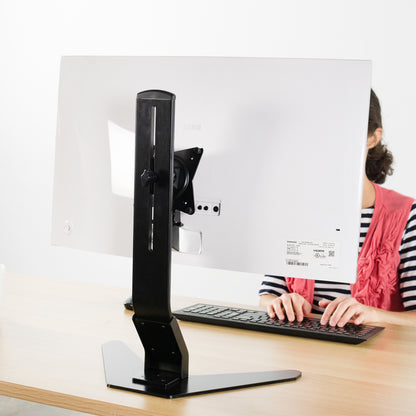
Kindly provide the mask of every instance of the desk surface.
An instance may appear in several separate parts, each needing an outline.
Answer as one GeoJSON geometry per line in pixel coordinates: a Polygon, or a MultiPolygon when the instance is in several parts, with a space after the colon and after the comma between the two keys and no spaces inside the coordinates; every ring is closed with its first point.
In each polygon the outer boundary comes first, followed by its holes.
{"type": "MultiPolygon", "coordinates": [[[[124,311],[122,304],[129,290],[46,278],[9,275],[6,280],[0,308],[0,394],[99,415],[228,415],[273,415],[280,414],[307,415],[414,415],[416,411],[416,329],[388,324],[384,331],[373,339],[359,345],[349,345],[184,322],[180,325],[190,353],[190,374],[205,374],[293,369],[302,371],[302,377],[295,382],[169,400],[106,388],[100,345],[111,340],[121,340],[143,355],[129,312],[124,311]]],[[[174,307],[181,307],[196,300],[183,298],[174,300],[174,307]]]]}

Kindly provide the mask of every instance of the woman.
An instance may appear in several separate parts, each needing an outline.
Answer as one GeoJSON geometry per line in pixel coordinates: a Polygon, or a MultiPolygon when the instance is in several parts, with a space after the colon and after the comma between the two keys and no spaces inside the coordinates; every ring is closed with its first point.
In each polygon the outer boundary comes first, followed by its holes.
{"type": "Polygon", "coordinates": [[[342,283],[289,278],[267,275],[260,289],[260,305],[267,307],[270,317],[300,321],[312,312],[322,314],[321,323],[343,327],[348,321],[357,324],[372,322],[384,322],[416,326],[416,204],[413,199],[385,189],[377,185],[384,183],[386,176],[392,173],[392,155],[381,141],[383,132],[382,127],[380,103],[376,95],[371,89],[367,144],[366,172],[364,178],[357,281],[354,285],[342,283]]]}

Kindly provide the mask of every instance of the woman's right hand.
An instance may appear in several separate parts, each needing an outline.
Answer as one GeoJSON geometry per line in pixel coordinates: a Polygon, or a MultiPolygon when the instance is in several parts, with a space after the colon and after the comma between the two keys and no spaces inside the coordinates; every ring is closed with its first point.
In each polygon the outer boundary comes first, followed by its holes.
{"type": "Polygon", "coordinates": [[[295,319],[299,322],[301,322],[305,316],[309,316],[311,312],[312,308],[311,304],[303,297],[296,293],[287,293],[275,298],[271,303],[267,305],[267,309],[268,315],[272,318],[276,317],[280,320],[284,320],[286,318],[292,323],[295,319]]]}

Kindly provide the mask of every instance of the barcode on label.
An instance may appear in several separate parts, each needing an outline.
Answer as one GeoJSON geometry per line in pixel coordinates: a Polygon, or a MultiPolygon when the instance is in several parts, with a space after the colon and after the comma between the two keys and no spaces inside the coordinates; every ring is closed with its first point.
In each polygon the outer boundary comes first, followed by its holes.
{"type": "Polygon", "coordinates": [[[287,265],[300,266],[308,267],[308,263],[306,262],[301,262],[297,260],[287,259],[286,260],[287,265]]]}
{"type": "Polygon", "coordinates": [[[328,257],[334,257],[335,255],[335,251],[331,250],[329,251],[328,252],[328,257]]]}

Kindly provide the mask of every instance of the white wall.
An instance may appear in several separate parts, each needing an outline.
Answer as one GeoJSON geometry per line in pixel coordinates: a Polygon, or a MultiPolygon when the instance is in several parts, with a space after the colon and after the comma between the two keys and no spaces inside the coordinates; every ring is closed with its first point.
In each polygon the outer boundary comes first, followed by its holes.
{"type": "MultiPolygon", "coordinates": [[[[387,186],[416,197],[412,158],[416,151],[412,121],[416,111],[416,60],[414,50],[416,6],[413,1],[349,0],[274,0],[270,1],[218,0],[203,1],[191,0],[131,0],[104,1],[72,0],[68,1],[50,0],[0,0],[0,191],[0,261],[11,271],[101,282],[126,286],[130,284],[131,260],[58,248],[50,246],[52,187],[59,63],[60,55],[186,55],[263,56],[371,59],[373,63],[373,86],[380,98],[383,109],[386,139],[396,158],[396,174],[388,181],[387,186]]],[[[255,292],[260,276],[222,275],[218,278],[213,272],[203,271],[199,278],[175,267],[173,279],[175,291],[191,293],[244,302],[256,302],[255,292]],[[188,290],[183,284],[183,273],[188,281],[188,290]]]]}

